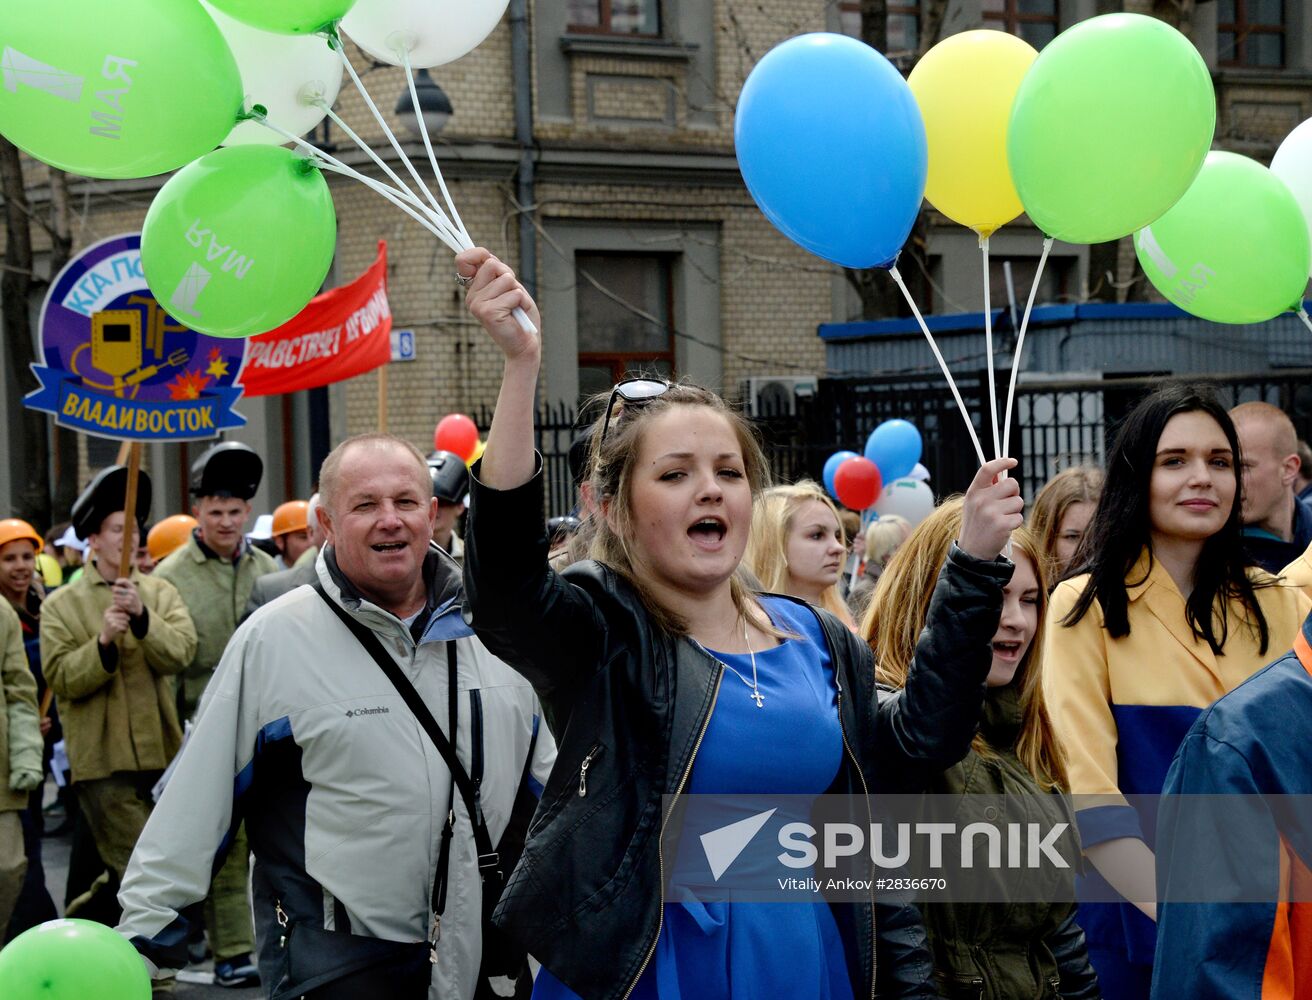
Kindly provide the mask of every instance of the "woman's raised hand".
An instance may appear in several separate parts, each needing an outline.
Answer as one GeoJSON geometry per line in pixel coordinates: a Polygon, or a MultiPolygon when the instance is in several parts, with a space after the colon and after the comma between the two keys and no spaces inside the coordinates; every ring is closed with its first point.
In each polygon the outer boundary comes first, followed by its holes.
{"type": "Polygon", "coordinates": [[[1022,525],[1024,501],[1021,497],[1019,483],[1013,478],[998,478],[1018,465],[1015,459],[1007,457],[992,460],[981,466],[966,493],[959,545],[966,553],[982,560],[992,560],[999,556],[1009,540],[1011,533],[1022,525]]]}
{"type": "Polygon", "coordinates": [[[469,311],[480,323],[509,360],[537,360],[540,356],[540,335],[526,332],[513,314],[516,308],[522,308],[536,328],[541,329],[540,315],[533,299],[518,281],[512,269],[484,248],[479,247],[461,252],[456,259],[457,273],[464,278],[473,278],[466,290],[466,304],[469,311]]]}

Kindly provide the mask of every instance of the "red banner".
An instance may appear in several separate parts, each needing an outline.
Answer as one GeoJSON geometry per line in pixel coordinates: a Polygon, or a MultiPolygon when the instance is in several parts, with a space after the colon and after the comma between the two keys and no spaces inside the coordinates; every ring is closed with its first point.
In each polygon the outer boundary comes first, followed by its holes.
{"type": "Polygon", "coordinates": [[[377,260],[354,282],[316,296],[296,317],[276,329],[250,339],[241,379],[246,397],[288,393],[332,384],[381,367],[391,360],[390,332],[392,324],[386,285],[386,243],[380,240],[377,260]]]}

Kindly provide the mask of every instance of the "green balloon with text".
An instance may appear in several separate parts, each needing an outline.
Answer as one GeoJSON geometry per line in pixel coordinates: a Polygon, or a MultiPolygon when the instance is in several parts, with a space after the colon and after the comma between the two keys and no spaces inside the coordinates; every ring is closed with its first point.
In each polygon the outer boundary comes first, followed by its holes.
{"type": "Polygon", "coordinates": [[[1018,194],[1031,221],[1047,235],[1069,243],[1090,244],[1126,237],[1159,217],[1184,194],[1196,176],[1209,149],[1215,128],[1215,97],[1208,67],[1188,37],[1158,19],[1133,13],[1116,13],[1085,19],[1046,45],[1023,79],[1012,106],[1006,141],[1008,165],[1018,194]]]}
{"type": "Polygon", "coordinates": [[[178,168],[214,148],[232,128],[242,108],[243,92],[237,64],[213,20],[196,0],[117,0],[110,6],[99,0],[16,0],[0,4],[0,133],[32,156],[60,169],[90,177],[118,179],[152,176],[178,168]]]}
{"type": "Polygon", "coordinates": [[[208,0],[213,6],[239,21],[267,31],[288,34],[314,33],[341,20],[357,0],[208,0]]]}
{"type": "Polygon", "coordinates": [[[1194,184],[1168,212],[1135,235],[1136,254],[1149,280],[1166,298],[1194,316],[1221,323],[1246,324],[1266,321],[1299,306],[1309,273],[1310,239],[1297,199],[1279,178],[1253,159],[1218,150],[1209,154],[1194,184]]]}
{"type": "Polygon", "coordinates": [[[336,220],[331,193],[321,173],[307,158],[282,147],[254,145],[222,148],[206,155],[177,173],[158,193],[147,214],[142,233],[142,261],[146,279],[157,300],[177,319],[196,331],[220,337],[244,337],[267,332],[295,316],[320,289],[331,264],[336,244],[336,220]]]}

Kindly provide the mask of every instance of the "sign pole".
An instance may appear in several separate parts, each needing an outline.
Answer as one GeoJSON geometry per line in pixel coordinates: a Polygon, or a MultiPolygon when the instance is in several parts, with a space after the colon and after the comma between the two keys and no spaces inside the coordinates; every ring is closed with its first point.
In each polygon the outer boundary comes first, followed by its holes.
{"type": "Polygon", "coordinates": [[[133,534],[137,524],[136,514],[137,498],[141,456],[141,443],[137,441],[123,443],[129,449],[123,533],[124,541],[120,558],[118,578],[125,578],[129,576],[136,547],[132,542],[133,534]]]}
{"type": "Polygon", "coordinates": [[[377,418],[378,430],[384,433],[388,432],[388,373],[389,365],[385,364],[378,369],[378,411],[377,418]]]}

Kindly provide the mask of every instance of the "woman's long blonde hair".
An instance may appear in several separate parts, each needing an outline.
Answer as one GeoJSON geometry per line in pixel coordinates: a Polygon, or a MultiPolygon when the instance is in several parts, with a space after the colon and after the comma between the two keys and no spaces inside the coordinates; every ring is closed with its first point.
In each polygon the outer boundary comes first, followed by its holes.
{"type": "MultiPolygon", "coordinates": [[[[789,570],[786,553],[789,534],[796,514],[806,504],[813,501],[821,503],[831,511],[842,533],[842,524],[836,507],[819,485],[810,480],[801,480],[794,484],[777,486],[766,490],[757,496],[754,504],[752,528],[743,562],[756,576],[766,592],[787,593],[789,585],[789,570]]],[[[852,626],[851,615],[835,584],[822,591],[819,605],[852,626]]],[[[843,543],[845,550],[847,542],[844,536],[843,543]]]]}
{"type": "Polygon", "coordinates": [[[1043,557],[1043,570],[1048,586],[1055,587],[1062,577],[1078,567],[1080,559],[1078,548],[1070,567],[1061,567],[1056,555],[1056,545],[1062,521],[1069,508],[1076,503],[1085,502],[1097,505],[1101,494],[1104,478],[1102,470],[1094,466],[1076,466],[1064,470],[1048,481],[1034,498],[1028,520],[1028,527],[1036,539],[1043,557]]]}
{"type": "MultiPolygon", "coordinates": [[[[884,570],[860,630],[874,652],[878,682],[899,689],[905,685],[918,639],[925,625],[934,589],[953,542],[960,536],[964,501],[959,495],[944,502],[915,529],[884,570]]],[[[1038,586],[1038,622],[1035,635],[1012,683],[1019,683],[1022,718],[1017,757],[1044,791],[1067,787],[1065,756],[1051,724],[1044,699],[1041,664],[1047,594],[1044,578],[1044,566],[1033,533],[1022,527],[1011,535],[1013,549],[1025,555],[1034,564],[1038,586]]],[[[985,758],[996,754],[980,734],[976,734],[971,748],[985,758]]]]}
{"type": "MultiPolygon", "coordinates": [[[[630,541],[635,532],[632,517],[632,492],[633,474],[646,426],[657,416],[676,406],[701,406],[723,417],[733,430],[741,449],[746,477],[754,499],[770,485],[769,467],[753,426],[714,392],[691,384],[674,382],[661,395],[635,403],[618,405],[603,438],[600,416],[592,434],[588,481],[596,504],[587,529],[592,532],[589,557],[614,569],[635,588],[655,626],[678,637],[689,633],[686,620],[656,600],[636,564],[630,541]],[[607,515],[600,513],[605,504],[607,515]]],[[[733,604],[740,614],[773,634],[775,630],[754,613],[754,603],[739,573],[734,574],[730,582],[733,604]]],[[[604,412],[606,396],[601,396],[601,407],[604,412]]]]}

